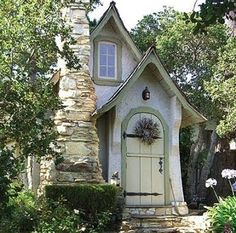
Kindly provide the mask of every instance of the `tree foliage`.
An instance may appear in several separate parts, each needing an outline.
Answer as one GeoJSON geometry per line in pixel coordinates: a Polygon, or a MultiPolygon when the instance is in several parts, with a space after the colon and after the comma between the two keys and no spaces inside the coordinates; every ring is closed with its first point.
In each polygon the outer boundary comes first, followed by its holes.
{"type": "Polygon", "coordinates": [[[74,55],[69,45],[75,42],[73,38],[69,35],[70,29],[61,17],[60,11],[69,1],[62,2],[55,0],[42,0],[44,1],[32,0],[28,1],[22,0],[3,0],[0,5],[0,71],[0,162],[1,199],[0,210],[4,208],[7,203],[9,187],[12,180],[19,172],[22,167],[24,159],[29,156],[33,156],[40,158],[43,156],[58,156],[53,147],[57,134],[54,129],[53,119],[50,113],[58,109],[60,105],[58,99],[53,91],[52,85],[48,80],[56,69],[56,65],[58,57],[62,57],[66,62],[68,67],[78,69],[80,67],[78,58],[74,55]],[[63,48],[59,49],[54,39],[60,36],[64,42],[63,48]]]}
{"type": "Polygon", "coordinates": [[[90,3],[88,7],[87,8],[87,13],[94,10],[97,6],[102,5],[101,1],[99,0],[90,0],[90,3]]]}
{"type": "Polygon", "coordinates": [[[135,42],[138,46],[140,50],[144,52],[145,51],[152,45],[154,45],[156,41],[156,37],[159,32],[160,34],[159,15],[156,13],[155,13],[148,15],[144,16],[142,20],[140,20],[136,26],[131,30],[131,34],[135,42]]]}
{"type": "Polygon", "coordinates": [[[227,43],[219,54],[218,61],[214,67],[214,74],[211,80],[205,83],[206,88],[210,94],[211,97],[214,104],[218,106],[221,111],[221,116],[219,124],[217,127],[218,134],[222,136],[227,135],[231,135],[232,133],[235,138],[236,124],[236,101],[235,103],[236,95],[236,65],[235,67],[236,61],[236,38],[230,38],[227,43]]]}
{"type": "MultiPolygon", "coordinates": [[[[233,13],[235,10],[235,1],[225,0],[227,1],[219,0],[207,0],[203,3],[199,4],[200,9],[199,11],[195,11],[195,10],[190,14],[192,15],[185,14],[185,16],[188,22],[190,22],[190,21],[195,24],[194,31],[195,33],[200,32],[202,32],[207,33],[206,28],[210,26],[214,25],[218,23],[223,24],[225,23],[225,19],[231,20],[235,20],[235,17],[233,13]]],[[[197,4],[197,0],[196,3],[194,4],[197,4]]]]}
{"type": "Polygon", "coordinates": [[[164,22],[168,21],[170,22],[174,19],[177,12],[175,11],[171,8],[164,7],[162,11],[151,14],[144,16],[142,20],[138,21],[137,25],[132,29],[131,30],[131,35],[137,45],[142,52],[146,51],[151,45],[155,45],[156,43],[156,37],[164,31],[165,29],[166,24],[164,22]]]}
{"type": "Polygon", "coordinates": [[[174,23],[169,24],[166,31],[157,37],[157,49],[167,68],[170,73],[177,82],[193,104],[203,113],[209,118],[214,118],[218,113],[216,108],[212,104],[209,96],[203,85],[204,81],[211,79],[213,72],[213,66],[218,57],[219,50],[226,42],[228,36],[224,25],[217,25],[208,29],[208,35],[194,35],[193,32],[194,24],[185,24],[182,15],[178,15],[174,23]]]}

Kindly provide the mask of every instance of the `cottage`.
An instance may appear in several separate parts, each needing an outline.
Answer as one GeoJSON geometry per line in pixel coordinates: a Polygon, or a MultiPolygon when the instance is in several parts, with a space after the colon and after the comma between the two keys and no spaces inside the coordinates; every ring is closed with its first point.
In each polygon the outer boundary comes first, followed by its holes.
{"type": "Polygon", "coordinates": [[[99,140],[99,157],[102,167],[103,178],[109,183],[114,173],[119,174],[120,182],[125,191],[126,197],[126,204],[130,206],[152,206],[169,205],[172,201],[179,202],[184,201],[182,188],[179,149],[179,128],[206,121],[204,117],[189,103],[184,95],[172,80],[162,64],[154,47],[150,47],[143,56],[131,38],[120,17],[114,2],[111,2],[110,6],[104,14],[96,27],[90,35],[91,50],[89,68],[94,83],[97,99],[97,106],[93,114],[97,119],[97,125],[99,140]],[[156,129],[158,135],[154,138],[152,134],[156,129]],[[149,142],[148,138],[153,138],[149,142]]]}
{"type": "MultiPolygon", "coordinates": [[[[60,77],[53,80],[58,84],[59,95],[62,100],[64,108],[56,114],[55,122],[60,135],[58,139],[65,162],[55,168],[47,162],[41,165],[41,185],[48,183],[75,183],[86,182],[91,183],[104,181],[109,183],[115,179],[124,190],[126,207],[131,208],[153,208],[169,206],[173,203],[181,207],[181,213],[186,214],[187,208],[184,202],[181,175],[179,148],[179,128],[202,122],[206,120],[189,102],[171,78],[161,62],[154,47],[150,47],[145,54],[141,54],[123,23],[114,2],[112,2],[93,31],[89,36],[88,23],[85,16],[85,9],[78,3],[74,3],[66,13],[70,18],[74,28],[72,33],[78,42],[74,48],[75,52],[79,54],[82,65],[81,71],[70,71],[62,67],[60,77]]],[[[81,2],[89,3],[85,0],[81,2]]]]}

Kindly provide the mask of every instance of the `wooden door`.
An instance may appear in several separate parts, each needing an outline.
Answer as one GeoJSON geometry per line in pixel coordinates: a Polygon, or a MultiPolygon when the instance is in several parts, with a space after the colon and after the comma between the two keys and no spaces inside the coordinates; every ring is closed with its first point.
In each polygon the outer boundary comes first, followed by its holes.
{"type": "Polygon", "coordinates": [[[130,118],[126,131],[126,135],[134,134],[134,129],[137,122],[138,121],[143,118],[151,118],[154,122],[158,123],[160,131],[160,138],[155,140],[153,144],[149,145],[145,143],[141,142],[140,138],[127,136],[125,139],[126,149],[125,160],[126,158],[126,204],[134,206],[153,206],[164,205],[165,201],[165,173],[164,166],[165,168],[164,147],[164,136],[163,127],[159,119],[155,115],[147,113],[137,113],[130,118]]]}

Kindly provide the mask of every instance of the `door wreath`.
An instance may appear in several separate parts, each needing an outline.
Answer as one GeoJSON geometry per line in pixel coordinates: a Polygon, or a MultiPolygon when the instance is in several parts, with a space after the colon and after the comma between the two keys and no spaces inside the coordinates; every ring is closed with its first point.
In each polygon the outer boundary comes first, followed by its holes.
{"type": "Polygon", "coordinates": [[[143,143],[150,145],[154,143],[156,139],[160,138],[160,129],[159,124],[155,122],[150,118],[148,118],[144,117],[138,121],[137,122],[134,128],[134,132],[139,138],[143,143]]]}

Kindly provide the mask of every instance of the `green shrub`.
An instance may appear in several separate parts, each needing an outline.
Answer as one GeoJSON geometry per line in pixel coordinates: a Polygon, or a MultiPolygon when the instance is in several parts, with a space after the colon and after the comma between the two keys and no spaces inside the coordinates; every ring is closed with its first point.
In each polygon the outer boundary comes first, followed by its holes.
{"type": "Polygon", "coordinates": [[[112,214],[110,213],[115,209],[117,189],[115,186],[107,185],[89,185],[67,186],[46,186],[46,194],[47,198],[42,197],[38,202],[30,191],[23,191],[17,192],[13,189],[9,203],[8,212],[1,216],[0,227],[0,233],[27,233],[31,232],[38,233],[75,233],[79,232],[90,233],[103,233],[110,222],[112,214]]]}
{"type": "Polygon", "coordinates": [[[8,211],[4,213],[1,217],[0,228],[0,233],[11,233],[32,232],[37,222],[37,210],[36,205],[35,198],[33,193],[29,191],[22,191],[15,195],[11,196],[9,200],[8,207],[8,211]]]}
{"type": "Polygon", "coordinates": [[[62,198],[66,200],[66,204],[72,209],[81,210],[87,215],[95,216],[99,213],[106,212],[111,212],[115,209],[116,203],[116,197],[118,189],[112,185],[100,185],[81,184],[74,186],[58,185],[54,185],[46,186],[45,193],[46,193],[46,197],[54,201],[58,201],[62,198]]]}
{"type": "Polygon", "coordinates": [[[78,233],[80,232],[78,228],[77,229],[77,225],[80,221],[80,216],[76,214],[72,211],[66,206],[63,203],[59,202],[49,202],[46,200],[41,200],[41,202],[39,206],[39,213],[38,211],[39,218],[38,223],[35,229],[34,233],[78,233]]]}
{"type": "Polygon", "coordinates": [[[85,232],[86,233],[103,233],[107,227],[108,227],[111,220],[111,213],[107,212],[100,212],[102,213],[98,213],[92,220],[92,221],[85,223],[87,222],[81,222],[83,223],[79,225],[79,229],[85,232]]]}
{"type": "Polygon", "coordinates": [[[231,229],[232,232],[236,232],[236,197],[234,196],[229,196],[228,198],[222,199],[212,207],[208,208],[208,215],[210,219],[211,225],[212,230],[216,233],[222,233],[226,227],[231,229]]]}
{"type": "Polygon", "coordinates": [[[56,201],[58,202],[43,199],[40,204],[39,213],[39,220],[34,232],[35,233],[81,233],[79,232],[87,233],[102,233],[105,229],[110,221],[111,216],[109,212],[103,212],[99,213],[94,217],[89,219],[84,217],[87,216],[82,212],[77,210],[73,210],[66,205],[64,200],[56,201]]]}

